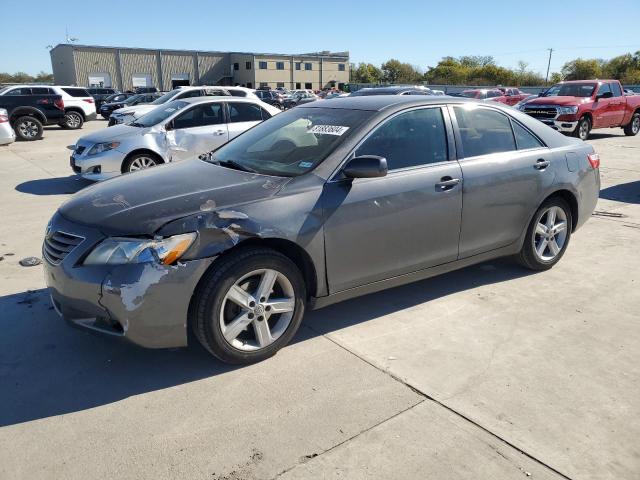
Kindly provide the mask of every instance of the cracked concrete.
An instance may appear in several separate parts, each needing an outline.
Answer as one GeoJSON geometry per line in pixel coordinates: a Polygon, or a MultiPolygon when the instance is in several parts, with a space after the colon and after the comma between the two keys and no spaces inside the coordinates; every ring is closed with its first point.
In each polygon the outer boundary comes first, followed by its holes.
{"type": "MultiPolygon", "coordinates": [[[[17,265],[20,258],[40,255],[40,243],[47,220],[69,193],[88,185],[71,178],[65,146],[75,141],[79,133],[50,127],[43,141],[0,147],[0,200],[3,222],[0,239],[0,384],[0,478],[145,478],[282,479],[305,478],[348,478],[635,479],[640,469],[640,296],[638,288],[640,229],[640,138],[624,138],[619,130],[597,132],[592,142],[602,157],[603,190],[597,211],[623,214],[619,217],[594,216],[572,239],[567,255],[553,271],[532,275],[504,259],[309,313],[295,342],[271,360],[242,369],[220,365],[200,349],[144,350],[71,329],[62,323],[48,305],[40,265],[27,269],[17,265]]],[[[104,121],[88,122],[82,133],[104,127],[104,121]]]]}

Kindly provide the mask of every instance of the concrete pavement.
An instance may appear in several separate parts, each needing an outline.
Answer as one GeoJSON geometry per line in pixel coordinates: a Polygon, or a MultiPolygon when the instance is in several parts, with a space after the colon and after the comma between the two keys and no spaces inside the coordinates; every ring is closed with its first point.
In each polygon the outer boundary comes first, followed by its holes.
{"type": "Polygon", "coordinates": [[[0,478],[198,478],[231,479],[276,478],[512,478],[635,479],[640,471],[640,273],[640,137],[625,137],[619,129],[598,131],[591,141],[601,155],[603,188],[597,214],[573,236],[565,258],[553,270],[533,275],[505,260],[486,263],[440,277],[339,304],[307,315],[295,343],[268,361],[248,367],[231,368],[214,361],[198,347],[169,351],[144,350],[66,327],[49,307],[40,267],[20,267],[19,259],[39,255],[45,223],[65,198],[88,184],[71,177],[66,147],[80,135],[106,126],[96,120],[79,132],[48,128],[43,141],[0,147],[0,329],[0,478]]]}

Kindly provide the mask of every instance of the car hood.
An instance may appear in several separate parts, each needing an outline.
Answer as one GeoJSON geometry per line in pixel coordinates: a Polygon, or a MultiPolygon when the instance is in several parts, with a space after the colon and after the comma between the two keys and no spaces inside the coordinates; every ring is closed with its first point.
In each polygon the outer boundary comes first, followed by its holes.
{"type": "Polygon", "coordinates": [[[106,128],[98,131],[81,137],[80,141],[95,143],[107,142],[124,136],[135,135],[141,135],[147,132],[148,128],[133,127],[125,124],[121,124],[106,128]]]}
{"type": "Polygon", "coordinates": [[[591,103],[591,98],[589,97],[558,96],[553,97],[540,97],[527,101],[525,105],[557,105],[561,106],[574,105],[579,105],[587,103],[591,103]]]}
{"type": "Polygon", "coordinates": [[[218,210],[271,197],[277,194],[290,178],[267,176],[225,168],[197,159],[174,163],[124,175],[92,186],[77,193],[60,207],[59,213],[71,221],[98,228],[107,235],[152,235],[169,222],[194,214],[218,210]]]}
{"type": "Polygon", "coordinates": [[[114,111],[113,113],[122,114],[133,114],[138,117],[150,111],[159,106],[160,105],[154,105],[148,104],[146,105],[138,105],[127,107],[121,108],[114,111]]]}

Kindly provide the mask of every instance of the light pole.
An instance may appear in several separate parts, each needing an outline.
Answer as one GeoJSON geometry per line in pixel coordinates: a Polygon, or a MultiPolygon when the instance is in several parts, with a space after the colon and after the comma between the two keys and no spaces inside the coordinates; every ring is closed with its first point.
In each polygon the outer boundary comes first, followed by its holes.
{"type": "Polygon", "coordinates": [[[547,71],[545,80],[545,84],[549,83],[548,82],[550,67],[551,60],[553,49],[554,48],[549,48],[548,51],[549,51],[549,55],[547,71]]]}

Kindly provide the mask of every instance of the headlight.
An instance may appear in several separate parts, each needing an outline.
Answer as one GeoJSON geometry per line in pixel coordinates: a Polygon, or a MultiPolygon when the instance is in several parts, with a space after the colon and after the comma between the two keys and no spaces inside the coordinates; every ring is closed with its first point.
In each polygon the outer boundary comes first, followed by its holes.
{"type": "Polygon", "coordinates": [[[88,155],[93,155],[111,150],[119,146],[121,142],[107,142],[105,143],[100,143],[96,144],[89,150],[88,155]]]}
{"type": "Polygon", "coordinates": [[[117,237],[107,238],[95,247],[82,263],[86,265],[118,265],[134,263],[158,262],[169,265],[180,259],[196,238],[196,233],[187,233],[165,238],[152,240],[117,237]]]}
{"type": "Polygon", "coordinates": [[[578,111],[578,106],[567,106],[563,107],[559,107],[559,114],[561,115],[572,114],[576,114],[578,111]]]}

